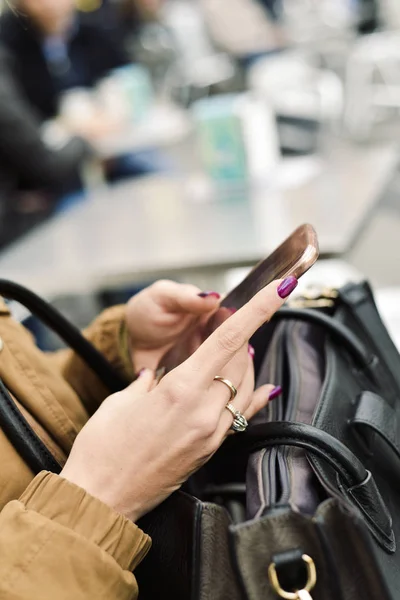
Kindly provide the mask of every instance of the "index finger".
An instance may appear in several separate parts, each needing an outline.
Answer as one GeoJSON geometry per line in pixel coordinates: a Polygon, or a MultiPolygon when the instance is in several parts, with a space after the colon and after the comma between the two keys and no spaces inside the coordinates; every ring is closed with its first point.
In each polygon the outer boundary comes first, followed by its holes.
{"type": "Polygon", "coordinates": [[[265,322],[269,321],[274,314],[284,303],[287,297],[295,289],[297,282],[296,277],[289,277],[283,280],[274,281],[259,292],[244,306],[234,314],[214,331],[182,366],[190,371],[191,381],[195,380],[200,384],[209,383],[225,366],[240,349],[246,344],[251,337],[265,322]]]}

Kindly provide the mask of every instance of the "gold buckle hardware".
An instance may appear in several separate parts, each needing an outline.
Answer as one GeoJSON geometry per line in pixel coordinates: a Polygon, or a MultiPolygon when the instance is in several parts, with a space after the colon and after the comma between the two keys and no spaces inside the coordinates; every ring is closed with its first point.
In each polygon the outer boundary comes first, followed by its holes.
{"type": "Polygon", "coordinates": [[[311,286],[306,289],[303,295],[292,300],[287,305],[294,308],[328,308],[333,307],[338,296],[338,291],[330,287],[319,288],[315,286],[311,286]]]}
{"type": "Polygon", "coordinates": [[[309,556],[303,553],[302,558],[306,566],[307,572],[307,581],[305,587],[301,590],[290,592],[283,589],[280,584],[276,570],[276,566],[275,563],[271,563],[268,568],[268,577],[273,588],[279,597],[285,600],[312,600],[309,592],[316,586],[317,576],[314,560],[309,556]]]}

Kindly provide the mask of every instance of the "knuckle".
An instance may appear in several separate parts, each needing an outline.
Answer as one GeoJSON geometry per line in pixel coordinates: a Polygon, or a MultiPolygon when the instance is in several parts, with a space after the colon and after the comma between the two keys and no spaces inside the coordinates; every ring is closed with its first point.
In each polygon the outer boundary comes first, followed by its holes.
{"type": "Polygon", "coordinates": [[[272,312],[269,306],[261,305],[256,305],[253,310],[254,317],[259,321],[261,322],[265,322],[269,321],[272,315],[272,312]]]}
{"type": "Polygon", "coordinates": [[[196,419],[195,426],[196,431],[199,438],[205,440],[210,440],[215,433],[217,426],[217,419],[214,414],[210,411],[198,415],[196,419]]]}
{"type": "Polygon", "coordinates": [[[160,293],[166,290],[169,290],[172,282],[166,279],[161,279],[152,284],[152,286],[153,290],[159,293],[160,293]]]}
{"type": "Polygon", "coordinates": [[[165,376],[161,381],[158,387],[165,397],[170,403],[180,403],[193,397],[196,391],[185,378],[178,378],[172,373],[165,376]]]}
{"type": "Polygon", "coordinates": [[[219,333],[216,340],[218,348],[223,351],[231,353],[237,351],[244,343],[242,330],[238,329],[231,328],[227,330],[219,333]]]}

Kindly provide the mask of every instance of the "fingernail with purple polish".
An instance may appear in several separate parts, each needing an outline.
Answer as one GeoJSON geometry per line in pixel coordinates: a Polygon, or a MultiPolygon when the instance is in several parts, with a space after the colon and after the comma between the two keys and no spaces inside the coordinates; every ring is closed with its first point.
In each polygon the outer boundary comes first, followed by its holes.
{"type": "Polygon", "coordinates": [[[269,400],[272,400],[278,397],[282,392],[282,388],[281,386],[277,386],[270,392],[269,396],[269,400]]]}
{"type": "Polygon", "coordinates": [[[255,351],[253,347],[249,344],[248,347],[248,352],[251,358],[254,359],[255,355],[255,351]]]}
{"type": "Polygon", "coordinates": [[[212,291],[206,291],[198,294],[199,297],[204,298],[213,297],[217,299],[221,299],[219,298],[221,297],[219,293],[212,291]]]}
{"type": "Polygon", "coordinates": [[[277,290],[278,295],[283,299],[289,296],[297,286],[298,284],[298,280],[293,276],[289,276],[282,281],[278,287],[277,290]]]}
{"type": "Polygon", "coordinates": [[[230,315],[232,315],[236,313],[237,311],[237,309],[232,307],[230,307],[226,309],[232,314],[230,315]]]}

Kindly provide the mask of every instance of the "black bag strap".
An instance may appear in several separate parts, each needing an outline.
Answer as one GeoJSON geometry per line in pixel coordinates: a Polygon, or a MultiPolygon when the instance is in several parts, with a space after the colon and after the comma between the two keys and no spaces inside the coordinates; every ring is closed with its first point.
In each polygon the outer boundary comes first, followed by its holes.
{"type": "Polygon", "coordinates": [[[300,447],[313,453],[329,463],[348,487],[352,487],[362,484],[368,478],[368,472],[360,460],[341,442],[329,434],[313,426],[301,423],[286,421],[275,421],[250,426],[246,431],[229,439],[226,443],[227,448],[232,445],[242,451],[245,447],[250,453],[267,447],[284,445],[300,447]]]}
{"type": "MultiPolygon", "coordinates": [[[[66,344],[72,348],[112,393],[116,392],[124,388],[126,384],[113,367],[95,347],[82,335],[80,331],[47,302],[31,291],[24,287],[8,280],[0,279],[0,295],[8,299],[15,300],[24,306],[62,339],[66,344]]],[[[0,378],[0,424],[5,434],[16,450],[35,474],[43,470],[60,473],[61,467],[27,421],[14,401],[5,385],[0,378]]]]}
{"type": "Polygon", "coordinates": [[[304,321],[322,327],[328,331],[336,341],[343,345],[353,357],[359,366],[364,369],[371,370],[371,366],[378,360],[376,356],[370,352],[354,333],[348,327],[331,317],[316,310],[308,309],[300,309],[283,307],[272,316],[272,320],[285,320],[287,319],[304,321]]]}
{"type": "Polygon", "coordinates": [[[221,451],[228,451],[231,455],[235,449],[241,452],[245,449],[250,452],[274,446],[292,446],[302,448],[327,462],[336,471],[338,487],[343,496],[355,507],[359,510],[364,517],[371,531],[381,546],[391,553],[395,551],[396,546],[391,516],[370,471],[368,471],[354,453],[335,437],[315,427],[303,423],[284,421],[279,421],[250,426],[246,432],[228,439],[221,451]]]}
{"type": "Polygon", "coordinates": [[[282,320],[286,319],[304,321],[324,328],[340,346],[348,351],[364,374],[377,386],[385,389],[385,398],[392,406],[396,405],[400,391],[395,382],[391,372],[385,363],[362,342],[351,330],[351,329],[339,321],[317,310],[307,309],[297,309],[284,307],[277,311],[273,317],[273,320],[282,320]],[[388,381],[392,381],[394,385],[387,385],[388,381]]]}
{"type": "Polygon", "coordinates": [[[46,446],[37,435],[26,420],[17,406],[3,382],[0,380],[0,421],[3,432],[31,470],[36,474],[43,470],[53,472],[58,474],[61,468],[46,446]]]}
{"type": "Polygon", "coordinates": [[[86,339],[76,327],[72,324],[56,309],[40,297],[28,289],[20,285],[8,280],[0,279],[0,296],[19,302],[46,325],[63,340],[66,344],[72,348],[112,393],[119,391],[124,388],[127,384],[112,366],[96,348],[86,339]]]}

